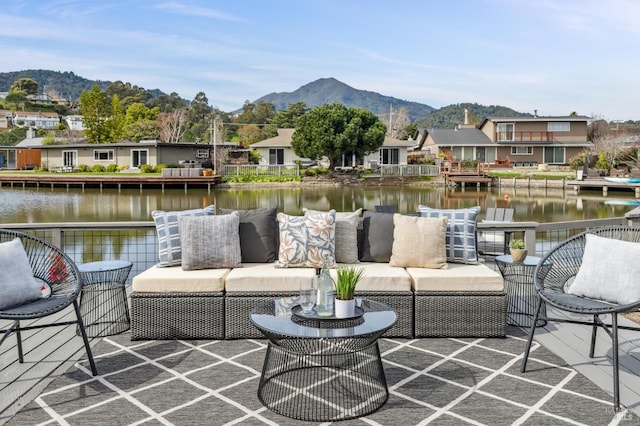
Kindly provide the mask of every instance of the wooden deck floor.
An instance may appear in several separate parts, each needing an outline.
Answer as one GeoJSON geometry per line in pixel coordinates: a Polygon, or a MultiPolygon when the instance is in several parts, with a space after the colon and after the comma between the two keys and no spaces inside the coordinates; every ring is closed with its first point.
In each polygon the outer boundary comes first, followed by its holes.
{"type": "MultiPolygon", "coordinates": [[[[8,421],[14,414],[40,394],[50,381],[60,375],[85,354],[81,338],[76,335],[73,326],[46,329],[24,333],[25,364],[18,364],[14,337],[10,337],[0,348],[0,426],[8,421]]],[[[596,356],[593,360],[587,357],[590,338],[590,327],[563,323],[550,323],[536,330],[536,340],[561,357],[571,366],[606,391],[612,393],[611,345],[608,337],[604,332],[599,333],[596,349],[596,356]]],[[[640,331],[620,330],[620,361],[621,403],[640,417],[640,331]]],[[[629,326],[637,325],[621,317],[620,323],[629,326]]],[[[4,328],[9,324],[5,321],[0,323],[0,327],[4,328]]],[[[98,343],[99,338],[91,339],[92,345],[98,343]]],[[[72,315],[71,311],[67,311],[64,316],[72,315]]]]}

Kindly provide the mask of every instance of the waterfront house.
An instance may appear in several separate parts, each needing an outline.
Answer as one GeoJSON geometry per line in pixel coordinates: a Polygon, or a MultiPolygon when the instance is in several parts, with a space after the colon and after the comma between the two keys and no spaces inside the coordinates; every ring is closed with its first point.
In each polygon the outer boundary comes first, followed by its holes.
{"type": "Polygon", "coordinates": [[[38,129],[55,129],[60,122],[60,116],[54,112],[48,112],[16,111],[13,117],[13,125],[16,127],[32,127],[38,129]]]}
{"type": "Polygon", "coordinates": [[[433,156],[443,152],[453,160],[474,160],[484,163],[502,164],[506,163],[515,166],[535,166],[539,164],[567,164],[571,158],[593,145],[588,139],[587,126],[589,118],[585,116],[569,116],[543,117],[535,115],[526,117],[487,117],[476,127],[466,122],[453,129],[428,129],[421,149],[429,151],[433,156]]]}
{"type": "Polygon", "coordinates": [[[11,121],[12,115],[11,111],[7,110],[0,109],[0,129],[6,129],[10,128],[11,121]]]}
{"type": "MultiPolygon", "coordinates": [[[[363,157],[360,157],[355,154],[345,154],[335,166],[342,167],[349,167],[364,166],[367,168],[377,165],[407,165],[407,150],[416,143],[412,141],[401,140],[385,136],[384,144],[378,150],[363,157]]],[[[258,152],[261,156],[260,164],[267,165],[292,165],[299,161],[303,164],[311,162],[310,160],[296,155],[291,146],[291,141],[295,129],[278,129],[278,136],[252,144],[250,147],[258,152]]],[[[326,164],[326,158],[322,161],[326,164]]]]}

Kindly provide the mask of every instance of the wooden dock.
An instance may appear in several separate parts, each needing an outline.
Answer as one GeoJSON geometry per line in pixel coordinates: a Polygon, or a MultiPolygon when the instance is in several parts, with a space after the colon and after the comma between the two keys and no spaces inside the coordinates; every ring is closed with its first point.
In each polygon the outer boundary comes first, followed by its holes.
{"type": "Polygon", "coordinates": [[[640,184],[634,184],[614,182],[608,181],[601,177],[587,178],[583,180],[567,180],[566,185],[570,188],[572,188],[575,193],[579,193],[582,190],[598,190],[602,191],[603,196],[607,196],[609,191],[609,190],[632,191],[634,192],[635,198],[640,198],[640,184]]]}
{"type": "Polygon", "coordinates": [[[479,163],[475,169],[464,168],[462,162],[450,161],[446,161],[441,164],[440,174],[444,177],[445,185],[454,184],[459,184],[464,187],[467,184],[475,184],[478,186],[482,184],[490,185],[493,180],[489,175],[490,171],[489,163],[479,163]]]}
{"type": "Polygon", "coordinates": [[[0,174],[0,187],[19,188],[33,187],[38,188],[49,188],[60,187],[84,189],[88,187],[101,189],[106,188],[137,188],[141,190],[145,188],[183,188],[204,187],[210,190],[220,182],[220,176],[174,177],[169,177],[137,175],[117,176],[105,176],[76,175],[69,173],[62,174],[0,174]]]}

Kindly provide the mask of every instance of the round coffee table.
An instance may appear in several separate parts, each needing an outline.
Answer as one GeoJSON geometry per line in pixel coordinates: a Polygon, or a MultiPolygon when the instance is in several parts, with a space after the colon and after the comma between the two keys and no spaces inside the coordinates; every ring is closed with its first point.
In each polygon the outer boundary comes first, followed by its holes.
{"type": "Polygon", "coordinates": [[[334,421],[361,417],[377,410],[385,404],[389,395],[377,339],[397,322],[397,314],[388,305],[364,299],[358,301],[365,314],[360,317],[348,320],[326,319],[311,320],[276,309],[279,299],[256,306],[250,314],[250,320],[269,340],[258,391],[258,396],[263,405],[275,412],[295,419],[311,421],[334,421]]]}

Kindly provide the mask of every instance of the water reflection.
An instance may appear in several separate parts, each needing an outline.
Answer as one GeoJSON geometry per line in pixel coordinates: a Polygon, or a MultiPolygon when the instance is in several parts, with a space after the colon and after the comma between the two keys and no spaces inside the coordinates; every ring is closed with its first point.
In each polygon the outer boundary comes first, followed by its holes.
{"type": "Polygon", "coordinates": [[[27,223],[107,221],[148,221],[152,210],[180,210],[198,208],[213,204],[221,208],[246,209],[273,206],[288,214],[301,214],[303,207],[319,210],[351,211],[361,208],[373,210],[376,205],[394,205],[400,213],[414,212],[420,204],[436,208],[460,208],[480,205],[484,211],[488,207],[509,207],[515,210],[515,220],[522,221],[554,222],[622,216],[634,207],[635,200],[631,192],[611,192],[607,198],[594,191],[577,194],[560,189],[526,188],[456,190],[425,187],[377,187],[331,186],[333,187],[251,188],[218,189],[209,192],[205,189],[182,190],[174,189],[169,190],[105,189],[69,189],[60,188],[48,189],[16,189],[0,188],[0,216],[3,223],[27,223]]]}

